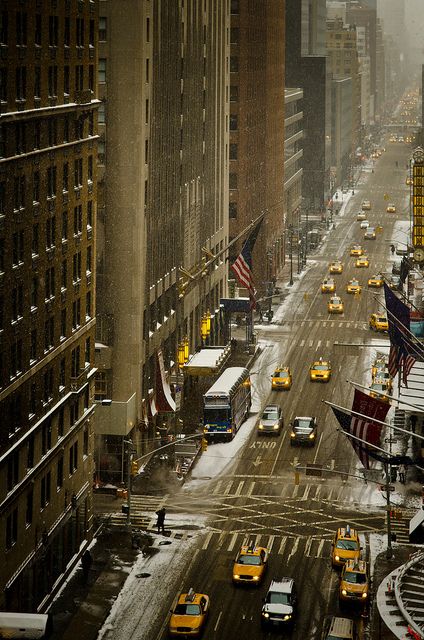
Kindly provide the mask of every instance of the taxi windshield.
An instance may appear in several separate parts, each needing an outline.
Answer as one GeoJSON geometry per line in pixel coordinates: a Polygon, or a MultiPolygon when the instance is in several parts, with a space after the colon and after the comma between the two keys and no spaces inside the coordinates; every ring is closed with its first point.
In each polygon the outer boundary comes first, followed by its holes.
{"type": "Polygon", "coordinates": [[[342,539],[343,540],[338,540],[336,544],[336,548],[346,550],[353,551],[358,549],[358,542],[354,540],[350,540],[342,539]]]}
{"type": "Polygon", "coordinates": [[[329,369],[328,365],[324,364],[315,364],[312,368],[319,371],[326,371],[329,369]]]}
{"type": "Polygon", "coordinates": [[[387,319],[383,316],[377,316],[376,319],[377,322],[381,322],[383,323],[387,322],[387,319]]]}
{"type": "Polygon", "coordinates": [[[288,377],[288,372],[286,371],[276,371],[273,376],[273,377],[278,378],[284,378],[288,377]]]}
{"type": "Polygon", "coordinates": [[[345,572],[344,579],[347,582],[353,584],[365,584],[367,580],[365,575],[364,573],[356,572],[345,572]]]}
{"type": "Polygon", "coordinates": [[[180,603],[182,604],[177,604],[177,605],[174,611],[174,614],[179,615],[187,615],[191,616],[200,615],[201,611],[199,605],[190,603],[191,604],[180,603]]]}
{"type": "Polygon", "coordinates": [[[237,560],[238,565],[239,564],[253,566],[257,566],[261,565],[261,557],[258,555],[250,555],[240,554],[237,560]]]}

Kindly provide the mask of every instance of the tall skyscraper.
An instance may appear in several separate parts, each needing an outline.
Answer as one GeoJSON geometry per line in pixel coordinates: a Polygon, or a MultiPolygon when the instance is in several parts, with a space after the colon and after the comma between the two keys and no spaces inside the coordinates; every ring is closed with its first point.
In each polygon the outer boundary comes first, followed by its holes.
{"type": "MultiPolygon", "coordinates": [[[[230,192],[230,237],[236,237],[254,219],[262,213],[266,213],[255,246],[253,258],[253,268],[255,284],[259,298],[269,292],[284,261],[284,224],[283,201],[284,173],[284,62],[285,13],[284,3],[279,0],[270,0],[265,4],[258,0],[249,3],[241,2],[231,3],[230,108],[229,188],[230,192]]],[[[244,238],[230,248],[230,264],[234,262],[244,238]]]]}
{"type": "MultiPolygon", "coordinates": [[[[176,366],[178,346],[187,335],[190,354],[201,344],[200,328],[202,315],[209,311],[212,317],[211,340],[219,340],[219,300],[227,291],[227,265],[223,252],[210,270],[202,271],[205,256],[220,253],[228,243],[229,62],[229,6],[226,0],[191,0],[163,3],[147,0],[127,0],[124,12],[121,3],[108,0],[101,3],[99,58],[100,136],[99,161],[98,325],[96,398],[99,404],[96,414],[96,468],[100,480],[119,482],[126,479],[125,439],[130,435],[139,451],[148,416],[154,419],[158,407],[153,398],[157,390],[158,352],[162,352],[165,370],[171,372],[179,394],[183,380],[176,366]]],[[[163,407],[172,413],[173,405],[163,407]]]]}
{"type": "Polygon", "coordinates": [[[1,111],[0,184],[0,546],[3,555],[0,570],[0,609],[32,612],[53,593],[53,587],[78,558],[78,553],[92,536],[91,486],[92,480],[92,423],[94,380],[94,314],[96,179],[96,109],[97,1],[84,0],[21,2],[3,0],[0,15],[0,107],[1,111]]]}

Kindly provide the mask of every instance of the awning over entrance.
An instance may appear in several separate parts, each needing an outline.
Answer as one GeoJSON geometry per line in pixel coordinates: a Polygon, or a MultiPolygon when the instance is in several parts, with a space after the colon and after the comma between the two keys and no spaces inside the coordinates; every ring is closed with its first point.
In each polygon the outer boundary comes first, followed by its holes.
{"type": "Polygon", "coordinates": [[[222,370],[230,355],[231,351],[231,345],[225,345],[227,346],[211,347],[205,347],[191,357],[189,361],[183,367],[184,372],[193,376],[206,376],[218,374],[222,370]]]}

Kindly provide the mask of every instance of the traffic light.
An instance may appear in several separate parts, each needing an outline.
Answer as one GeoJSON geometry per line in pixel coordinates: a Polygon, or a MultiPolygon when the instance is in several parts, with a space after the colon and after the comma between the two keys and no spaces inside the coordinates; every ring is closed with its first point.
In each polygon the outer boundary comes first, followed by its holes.
{"type": "Polygon", "coordinates": [[[136,476],[138,473],[138,464],[136,460],[132,460],[134,461],[131,461],[131,474],[132,476],[136,476]]]}
{"type": "Polygon", "coordinates": [[[206,451],[208,447],[208,442],[206,438],[202,438],[201,444],[202,450],[202,451],[206,451]]]}

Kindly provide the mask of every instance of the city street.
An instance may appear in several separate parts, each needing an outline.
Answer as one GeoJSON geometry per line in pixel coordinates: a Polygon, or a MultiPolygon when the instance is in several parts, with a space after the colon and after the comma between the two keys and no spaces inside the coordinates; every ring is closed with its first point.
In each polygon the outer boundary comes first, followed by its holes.
{"type": "MultiPolygon", "coordinates": [[[[320,639],[325,616],[338,613],[338,576],[330,564],[331,540],[336,529],[348,522],[360,532],[365,558],[370,559],[369,533],[385,534],[384,501],[377,485],[363,482],[359,471],[360,465],[346,437],[339,432],[331,411],[323,400],[350,407],[353,389],[345,380],[350,379],[365,385],[371,383],[370,363],[380,345],[387,344],[387,336],[374,334],[367,325],[371,312],[381,311],[375,298],[382,295],[367,289],[367,279],[376,273],[392,271],[390,245],[394,240],[395,221],[409,220],[409,189],[404,185],[410,149],[403,145],[386,143],[387,150],[375,164],[374,173],[364,172],[354,194],[335,221],[335,226],[303,276],[275,315],[275,324],[256,327],[261,353],[252,366],[253,413],[235,438],[238,443],[211,445],[194,470],[193,479],[185,484],[178,495],[164,495],[159,502],[166,505],[173,546],[179,544],[175,531],[190,541],[190,553],[173,556],[173,565],[167,565],[167,594],[161,589],[160,607],[157,596],[149,595],[148,580],[142,587],[143,597],[140,602],[134,586],[133,604],[125,603],[125,623],[119,611],[112,614],[101,636],[105,638],[167,638],[168,612],[177,594],[191,587],[211,597],[211,610],[204,638],[275,638],[275,633],[264,633],[259,624],[262,599],[272,576],[290,576],[295,578],[299,596],[299,613],[293,631],[284,635],[296,639],[320,639]],[[232,563],[240,545],[252,540],[270,550],[268,574],[258,589],[235,588],[232,583],[232,563]],[[297,415],[314,415],[318,421],[318,441],[313,448],[291,448],[289,441],[289,422],[297,415]],[[269,403],[279,403],[283,409],[285,424],[281,437],[258,438],[255,427],[259,410],[269,403]],[[327,313],[328,294],[321,294],[320,285],[327,273],[329,262],[337,259],[344,264],[343,274],[335,275],[337,290],[345,305],[343,315],[332,316],[327,313]],[[270,376],[276,364],[290,365],[293,372],[293,385],[290,391],[271,391],[270,376]],[[334,375],[328,384],[309,382],[309,365],[320,357],[331,360],[334,375]],[[356,216],[364,199],[371,200],[372,210],[367,212],[370,225],[382,228],[375,240],[365,240],[356,216]],[[294,466],[298,465],[316,464],[329,470],[324,477],[300,474],[300,484],[295,484],[294,466]],[[349,252],[353,243],[362,244],[371,260],[369,268],[359,270],[349,252]],[[364,288],[359,296],[346,294],[346,283],[356,276],[364,288]],[[346,349],[334,343],[364,344],[363,348],[346,349]],[[396,203],[396,214],[386,213],[387,201],[396,203]],[[152,597],[157,609],[145,619],[152,597]]],[[[366,637],[368,620],[353,612],[358,619],[362,637],[366,637]]],[[[146,509],[142,496],[137,496],[137,504],[146,509]]],[[[160,498],[146,498],[153,506],[160,498]]],[[[397,241],[402,242],[402,232],[397,232],[397,241]]]]}

